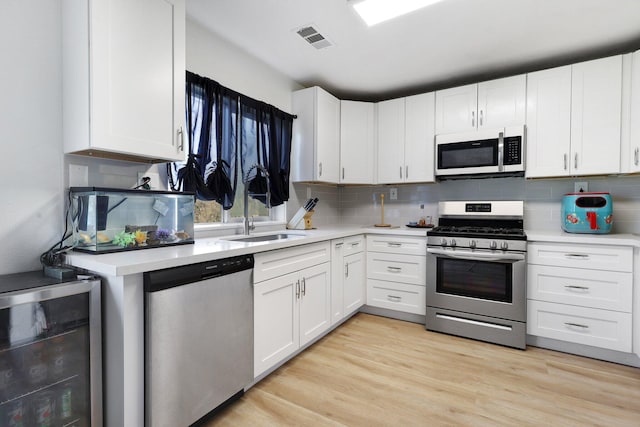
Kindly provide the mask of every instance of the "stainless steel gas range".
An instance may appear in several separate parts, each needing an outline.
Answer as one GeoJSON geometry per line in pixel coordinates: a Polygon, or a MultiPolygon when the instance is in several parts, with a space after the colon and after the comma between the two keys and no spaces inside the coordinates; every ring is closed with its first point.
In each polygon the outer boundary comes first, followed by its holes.
{"type": "Polygon", "coordinates": [[[427,286],[426,329],[524,349],[526,344],[526,237],[523,227],[524,202],[520,201],[451,201],[439,203],[439,226],[427,232],[427,286]]]}

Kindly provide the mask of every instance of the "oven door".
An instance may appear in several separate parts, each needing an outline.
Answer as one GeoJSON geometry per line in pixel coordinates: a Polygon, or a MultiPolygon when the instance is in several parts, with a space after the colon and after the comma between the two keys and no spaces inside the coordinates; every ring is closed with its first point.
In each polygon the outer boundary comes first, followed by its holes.
{"type": "Polygon", "coordinates": [[[427,306],[492,317],[524,322],[526,318],[526,294],[525,253],[511,252],[447,249],[439,248],[427,248],[427,306]]]}

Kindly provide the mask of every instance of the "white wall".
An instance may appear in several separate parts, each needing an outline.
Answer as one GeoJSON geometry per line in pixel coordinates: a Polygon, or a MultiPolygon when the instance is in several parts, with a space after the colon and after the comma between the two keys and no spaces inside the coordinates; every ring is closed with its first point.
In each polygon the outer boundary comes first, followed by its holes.
{"type": "Polygon", "coordinates": [[[37,269],[41,266],[37,257],[60,238],[63,213],[63,175],[61,93],[61,10],[59,1],[23,0],[1,0],[0,5],[0,118],[2,157],[0,172],[1,204],[0,213],[0,275],[37,269]]]}

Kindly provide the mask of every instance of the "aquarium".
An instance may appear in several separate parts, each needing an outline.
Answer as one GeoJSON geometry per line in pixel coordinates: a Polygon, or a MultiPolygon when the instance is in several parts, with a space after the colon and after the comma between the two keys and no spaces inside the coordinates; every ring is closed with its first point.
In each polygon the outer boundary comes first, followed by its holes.
{"type": "Polygon", "coordinates": [[[194,243],[194,212],[195,198],[194,193],[141,190],[115,189],[90,187],[70,187],[71,206],[70,212],[73,229],[73,238],[74,250],[93,253],[106,253],[194,243]]]}

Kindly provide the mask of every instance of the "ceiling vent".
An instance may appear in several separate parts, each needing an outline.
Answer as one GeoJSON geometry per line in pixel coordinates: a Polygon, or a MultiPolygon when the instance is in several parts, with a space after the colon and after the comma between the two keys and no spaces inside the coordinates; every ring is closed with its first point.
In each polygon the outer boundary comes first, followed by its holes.
{"type": "Polygon", "coordinates": [[[317,49],[321,49],[326,48],[332,46],[332,43],[321,34],[312,26],[306,26],[301,28],[296,31],[300,36],[317,49]]]}

